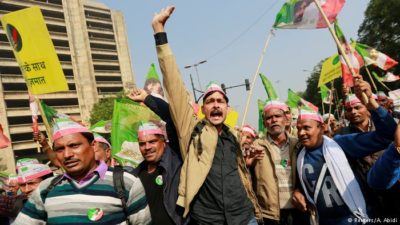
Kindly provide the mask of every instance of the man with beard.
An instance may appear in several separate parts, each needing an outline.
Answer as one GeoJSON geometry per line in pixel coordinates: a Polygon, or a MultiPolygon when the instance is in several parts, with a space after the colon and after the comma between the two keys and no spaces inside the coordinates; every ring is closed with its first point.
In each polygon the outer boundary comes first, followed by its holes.
{"type": "Polygon", "coordinates": [[[305,214],[294,207],[291,201],[294,190],[296,177],[296,157],[298,149],[297,142],[297,138],[290,135],[285,128],[288,122],[286,113],[290,108],[285,104],[278,101],[268,101],[264,107],[263,118],[264,125],[267,131],[265,138],[256,141],[257,145],[262,146],[265,151],[265,156],[261,159],[256,161],[254,170],[256,183],[256,194],[261,207],[264,224],[269,225],[278,225],[307,224],[307,219],[305,214]]]}
{"type": "Polygon", "coordinates": [[[87,224],[95,222],[97,224],[147,224],[151,223],[151,218],[144,191],[141,181],[137,178],[126,172],[122,173],[125,190],[125,197],[120,197],[115,189],[113,175],[113,168],[107,167],[104,161],[96,161],[93,148],[94,142],[93,134],[85,127],[66,118],[61,118],[56,120],[53,129],[53,150],[65,173],[52,179],[47,179],[40,183],[39,187],[35,190],[16,219],[15,224],[20,225],[31,224],[29,225],[50,224],[87,224]]]}
{"type": "Polygon", "coordinates": [[[152,23],[159,62],[163,76],[163,81],[170,106],[171,115],[177,130],[180,146],[181,154],[184,161],[181,172],[177,204],[184,208],[184,218],[190,213],[193,224],[256,224],[255,215],[259,216],[258,207],[240,146],[239,136],[235,131],[224,124],[228,109],[228,98],[222,88],[215,84],[210,84],[204,93],[202,111],[205,116],[204,120],[199,121],[193,114],[193,109],[190,103],[190,98],[182,79],[174,56],[169,46],[164,28],[165,23],[175,9],[172,5],[155,14],[152,23]]]}
{"type": "Polygon", "coordinates": [[[362,91],[368,96],[368,103],[364,103],[370,112],[376,127],[376,131],[344,135],[337,135],[332,139],[323,135],[325,126],[320,115],[314,112],[301,111],[297,124],[299,140],[304,147],[299,153],[297,161],[297,169],[299,176],[301,185],[309,203],[306,207],[310,209],[316,208],[319,224],[330,225],[360,224],[368,219],[372,215],[370,209],[370,203],[364,189],[363,181],[359,179],[358,174],[353,171],[349,163],[353,159],[361,158],[387,146],[392,140],[396,125],[393,119],[385,109],[379,106],[373,97],[368,83],[361,80],[357,80],[355,85],[355,89],[357,96],[361,96],[362,91]]]}

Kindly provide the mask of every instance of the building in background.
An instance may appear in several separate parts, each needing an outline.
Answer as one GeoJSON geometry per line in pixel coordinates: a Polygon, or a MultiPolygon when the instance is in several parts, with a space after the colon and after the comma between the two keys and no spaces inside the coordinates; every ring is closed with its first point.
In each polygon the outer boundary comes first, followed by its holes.
{"type": "MultiPolygon", "coordinates": [[[[90,111],[93,105],[101,98],[116,94],[126,88],[134,87],[134,76],[132,68],[124,19],[121,12],[111,10],[103,4],[97,2],[81,0],[0,0],[0,17],[7,13],[35,5],[40,6],[42,12],[69,86],[69,91],[65,92],[39,95],[40,99],[44,100],[46,104],[53,107],[60,112],[65,113],[85,122],[89,121],[90,111]]],[[[9,170],[14,170],[14,161],[8,160],[24,157],[46,158],[45,154],[37,152],[37,145],[32,139],[32,122],[29,104],[27,87],[3,28],[0,23],[0,122],[3,126],[6,135],[10,137],[12,144],[9,148],[0,150],[0,171],[9,170]]],[[[44,131],[44,125],[39,128],[44,131]]]]}

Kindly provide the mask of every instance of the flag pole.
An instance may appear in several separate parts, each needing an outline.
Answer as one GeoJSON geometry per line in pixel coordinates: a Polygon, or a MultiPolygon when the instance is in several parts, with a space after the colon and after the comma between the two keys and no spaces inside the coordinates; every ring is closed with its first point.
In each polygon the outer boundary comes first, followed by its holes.
{"type": "Polygon", "coordinates": [[[260,57],[256,72],[255,73],[252,81],[251,86],[247,99],[246,105],[243,116],[242,120],[242,124],[241,127],[245,124],[247,113],[249,106],[249,105],[253,91],[255,84],[256,79],[259,73],[261,65],[262,65],[263,59],[270,41],[273,35],[274,35],[273,30],[274,29],[271,29],[266,40],[262,53],[260,57]]]}
{"type": "MultiPolygon", "coordinates": [[[[378,90],[371,74],[368,68],[368,65],[365,66],[365,67],[368,75],[373,85],[375,92],[379,91],[378,90]]],[[[364,60],[364,57],[363,58],[364,60]]]]}
{"type": "MultiPolygon", "coordinates": [[[[338,38],[329,21],[320,4],[319,0],[313,0],[317,7],[324,20],[325,21],[332,36],[335,41],[340,53],[341,54],[351,73],[354,80],[355,73],[352,66],[351,67],[350,61],[345,52],[338,38]]],[[[368,98],[364,92],[362,94],[363,99],[365,103],[368,103],[368,98]]]]}
{"type": "MultiPolygon", "coordinates": [[[[385,85],[382,81],[378,80],[377,80],[379,83],[389,91],[393,91],[385,85]]],[[[372,79],[371,76],[370,70],[369,70],[367,66],[365,67],[367,72],[371,79],[372,79]]],[[[375,85],[373,82],[374,86],[375,86],[375,85]]],[[[378,89],[375,90],[378,91],[378,89]]]]}
{"type": "Polygon", "coordinates": [[[44,112],[42,105],[39,99],[37,98],[35,98],[36,104],[37,104],[42,117],[43,122],[45,126],[50,143],[54,142],[53,141],[52,136],[51,127],[44,112]]]}
{"type": "MultiPolygon", "coordinates": [[[[33,103],[36,104],[35,100],[35,96],[31,95],[29,91],[29,104],[32,116],[32,128],[33,132],[40,132],[38,121],[38,117],[37,112],[38,114],[37,110],[35,110],[34,106],[30,105],[33,103]]],[[[37,148],[37,152],[39,153],[41,152],[39,140],[36,140],[37,148]]]]}

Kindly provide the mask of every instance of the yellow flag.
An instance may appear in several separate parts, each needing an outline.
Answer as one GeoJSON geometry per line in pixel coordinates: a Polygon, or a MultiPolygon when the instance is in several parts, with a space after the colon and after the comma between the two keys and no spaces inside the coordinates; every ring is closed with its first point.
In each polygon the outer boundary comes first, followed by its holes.
{"type": "Polygon", "coordinates": [[[39,7],[35,6],[30,8],[25,9],[6,14],[1,19],[2,25],[6,33],[12,47],[15,56],[26,81],[30,94],[41,94],[64,91],[68,91],[68,86],[60,63],[45,23],[43,16],[39,7]]]}
{"type": "MultiPolygon", "coordinates": [[[[240,114],[232,109],[234,108],[229,108],[227,116],[224,123],[230,127],[233,128],[235,128],[236,125],[238,120],[239,115],[240,114]]],[[[200,109],[197,114],[197,118],[199,119],[203,119],[205,116],[200,109]]]]}
{"type": "Polygon", "coordinates": [[[327,59],[327,60],[323,62],[320,76],[318,84],[318,88],[319,87],[341,76],[342,74],[341,65],[340,60],[338,54],[335,54],[327,59]]]}

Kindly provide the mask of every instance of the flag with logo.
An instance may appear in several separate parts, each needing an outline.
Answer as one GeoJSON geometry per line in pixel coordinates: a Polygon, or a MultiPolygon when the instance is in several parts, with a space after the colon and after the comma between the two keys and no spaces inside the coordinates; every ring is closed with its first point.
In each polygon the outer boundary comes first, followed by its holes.
{"type": "MultiPolygon", "coordinates": [[[[284,4],[278,13],[276,17],[275,22],[273,26],[276,28],[291,29],[311,29],[326,28],[327,25],[313,0],[290,0],[284,4]]],[[[346,0],[321,0],[320,2],[322,9],[331,23],[334,22],[337,16],[341,10],[346,0]]]]}
{"type": "Polygon", "coordinates": [[[112,121],[110,120],[101,120],[99,121],[90,127],[90,131],[91,130],[94,132],[102,134],[111,133],[112,121]]]}
{"type": "Polygon", "coordinates": [[[136,167],[143,159],[139,149],[137,130],[141,123],[150,121],[158,124],[162,123],[160,118],[153,112],[149,108],[142,106],[138,103],[128,99],[120,98],[119,99],[115,99],[113,112],[111,134],[112,151],[113,157],[117,159],[122,164],[136,167]]]}
{"type": "Polygon", "coordinates": [[[264,86],[265,90],[267,93],[269,99],[274,100],[278,99],[279,98],[275,90],[270,81],[267,77],[260,73],[259,75],[261,79],[264,86]]]}
{"type": "Polygon", "coordinates": [[[154,64],[153,62],[150,66],[150,67],[147,74],[144,86],[144,90],[149,94],[151,94],[157,97],[163,98],[164,100],[164,94],[162,86],[158,75],[156,71],[156,69],[154,64]]]}
{"type": "Polygon", "coordinates": [[[293,91],[290,89],[288,89],[288,97],[287,104],[290,108],[295,109],[299,108],[311,110],[317,112],[319,111],[318,107],[313,104],[312,103],[305,100],[299,96],[293,91]]]}
{"type": "Polygon", "coordinates": [[[2,25],[5,31],[14,53],[16,59],[19,65],[26,82],[29,92],[34,95],[41,94],[65,91],[68,91],[68,86],[60,63],[41,12],[40,7],[35,6],[5,14],[1,19],[2,25]]]}
{"type": "Polygon", "coordinates": [[[400,76],[398,75],[394,75],[394,74],[390,72],[386,72],[386,74],[382,77],[380,77],[377,73],[373,71],[372,74],[375,78],[377,80],[381,82],[392,82],[396,81],[400,79],[400,76]]]}
{"type": "MultiPolygon", "coordinates": [[[[335,32],[342,46],[349,61],[351,69],[356,73],[354,74],[359,74],[360,68],[364,65],[364,61],[361,55],[349,44],[348,43],[342,31],[339,26],[337,20],[334,24],[335,32]]],[[[355,84],[353,82],[353,77],[351,72],[342,55],[340,55],[340,59],[342,68],[342,74],[343,82],[347,87],[351,87],[355,84]]]]}
{"type": "Polygon", "coordinates": [[[342,74],[341,64],[340,61],[339,56],[340,55],[336,54],[327,59],[323,62],[319,79],[318,83],[318,87],[322,87],[325,84],[341,76],[342,74]]]}
{"type": "Polygon", "coordinates": [[[385,54],[376,50],[376,49],[371,47],[364,44],[353,42],[352,45],[363,58],[364,60],[366,65],[374,65],[384,70],[387,70],[397,65],[398,63],[397,61],[391,58],[385,54]]]}
{"type": "Polygon", "coordinates": [[[323,85],[320,87],[320,91],[322,102],[326,104],[332,104],[333,96],[331,90],[325,85],[323,85]]]}

